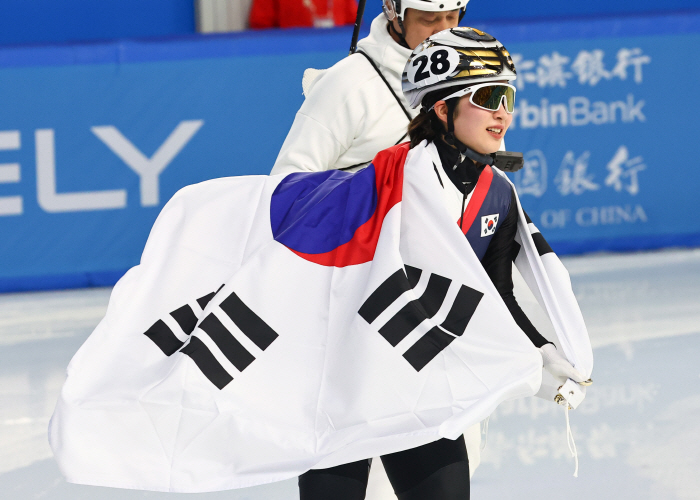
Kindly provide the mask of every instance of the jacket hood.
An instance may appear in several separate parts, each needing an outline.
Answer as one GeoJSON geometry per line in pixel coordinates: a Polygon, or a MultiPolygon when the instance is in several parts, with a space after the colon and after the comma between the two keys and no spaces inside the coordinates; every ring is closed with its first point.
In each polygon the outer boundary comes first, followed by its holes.
{"type": "MultiPolygon", "coordinates": [[[[404,68],[412,51],[410,49],[403,47],[392,39],[387,29],[387,21],[383,12],[372,21],[369,35],[358,42],[358,49],[363,51],[368,55],[384,70],[391,73],[400,82],[404,68]]],[[[399,86],[398,90],[401,97],[402,95],[399,86]]]]}

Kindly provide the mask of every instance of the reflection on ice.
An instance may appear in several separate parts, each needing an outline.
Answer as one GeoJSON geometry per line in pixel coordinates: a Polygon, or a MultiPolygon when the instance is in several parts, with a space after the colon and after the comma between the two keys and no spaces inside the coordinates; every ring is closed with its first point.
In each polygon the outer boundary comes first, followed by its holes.
{"type": "Polygon", "coordinates": [[[586,319],[594,348],[613,344],[617,345],[647,339],[698,333],[700,329],[700,250],[692,250],[616,255],[585,256],[566,259],[565,263],[571,275],[576,295],[586,319]]]}
{"type": "Polygon", "coordinates": [[[22,343],[70,337],[80,337],[80,343],[92,331],[105,313],[111,288],[96,288],[94,289],[70,290],[54,292],[41,292],[0,295],[0,346],[12,345],[22,343]]]}
{"type": "MultiPolygon", "coordinates": [[[[570,414],[580,462],[579,478],[572,478],[573,460],[568,450],[563,409],[535,397],[502,403],[490,419],[488,441],[472,484],[472,497],[482,500],[520,500],[557,498],[684,499],[698,498],[700,478],[695,472],[700,465],[700,367],[700,249],[639,254],[583,256],[564,259],[589,328],[595,352],[594,385],[589,388],[584,403],[570,414]]],[[[53,461],[45,432],[70,358],[104,314],[109,296],[109,288],[66,291],[0,295],[0,490],[8,500],[44,498],[48,500],[170,498],[168,494],[78,486],[65,483],[53,461]]],[[[241,490],[195,495],[199,498],[289,500],[297,498],[295,480],[241,490]]],[[[520,299],[528,313],[538,316],[536,323],[550,339],[554,337],[533,299],[520,299]]],[[[394,498],[386,484],[380,481],[371,484],[368,500],[387,500],[394,498]]]]}
{"type": "MultiPolygon", "coordinates": [[[[653,489],[649,494],[654,498],[668,497],[670,492],[680,499],[697,499],[700,493],[700,476],[696,473],[700,459],[700,394],[695,393],[691,396],[681,399],[670,404],[652,419],[646,433],[637,436],[632,443],[626,456],[626,462],[640,474],[653,480],[653,489]]],[[[682,385],[678,391],[688,389],[690,393],[694,384],[682,385]]]]}
{"type": "Polygon", "coordinates": [[[692,471],[700,462],[700,425],[700,391],[689,381],[698,379],[697,361],[700,357],[700,334],[636,342],[634,352],[629,360],[624,352],[611,345],[596,349],[595,384],[589,388],[584,404],[570,415],[581,466],[578,479],[570,478],[574,465],[566,444],[563,410],[534,398],[512,401],[501,405],[491,417],[489,443],[482,455],[482,464],[474,486],[487,488],[482,498],[507,498],[507,487],[500,484],[501,478],[521,474],[531,466],[535,467],[532,480],[541,483],[551,480],[573,490],[570,498],[697,498],[700,482],[692,471]],[[611,487],[615,488],[625,485],[625,495],[608,495],[611,487]],[[683,468],[684,474],[676,473],[683,468]]]}

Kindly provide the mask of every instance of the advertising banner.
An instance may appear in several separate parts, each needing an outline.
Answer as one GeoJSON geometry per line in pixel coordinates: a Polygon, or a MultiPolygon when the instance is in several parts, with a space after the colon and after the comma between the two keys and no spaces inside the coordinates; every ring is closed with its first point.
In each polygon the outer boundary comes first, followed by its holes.
{"type": "MultiPolygon", "coordinates": [[[[23,59],[14,53],[3,68],[0,54],[0,291],[113,284],[129,268],[137,264],[151,227],[166,201],[181,187],[217,177],[253,174],[268,174],[302,100],[301,79],[304,68],[320,63],[328,67],[342,56],[309,52],[206,57],[213,49],[190,43],[135,48],[125,45],[28,50],[30,56],[48,64],[22,65],[23,59]],[[120,48],[131,49],[142,58],[149,56],[156,60],[121,61],[120,48]],[[181,59],[188,49],[198,57],[181,59]]],[[[241,43],[225,40],[217,48],[231,52],[241,43]]]]}
{"type": "MultiPolygon", "coordinates": [[[[305,68],[327,68],[346,54],[350,29],[277,31],[148,43],[126,42],[86,45],[0,49],[0,291],[113,284],[128,268],[137,264],[149,231],[164,203],[182,186],[217,177],[268,173],[302,100],[301,78],[305,68]]],[[[695,62],[700,44],[700,15],[663,18],[663,29],[654,32],[655,20],[600,23],[595,30],[582,21],[576,24],[508,25],[483,27],[502,41],[512,53],[518,69],[516,112],[506,142],[508,149],[525,153],[525,168],[513,176],[526,210],[556,251],[561,253],[658,248],[667,245],[700,245],[700,220],[692,215],[700,209],[700,185],[693,148],[700,134],[695,111],[700,104],[697,88],[700,68],[695,62]]]]}
{"type": "Polygon", "coordinates": [[[507,148],[525,153],[525,167],[513,176],[522,201],[532,219],[559,252],[580,252],[596,250],[625,250],[700,243],[700,221],[691,215],[700,208],[697,195],[700,182],[695,167],[693,148],[700,136],[700,127],[693,116],[700,105],[700,95],[693,90],[700,76],[700,67],[689,62],[692,53],[700,48],[700,34],[659,36],[599,38],[583,40],[563,40],[556,43],[524,43],[508,45],[518,69],[516,111],[506,140],[507,148]]]}

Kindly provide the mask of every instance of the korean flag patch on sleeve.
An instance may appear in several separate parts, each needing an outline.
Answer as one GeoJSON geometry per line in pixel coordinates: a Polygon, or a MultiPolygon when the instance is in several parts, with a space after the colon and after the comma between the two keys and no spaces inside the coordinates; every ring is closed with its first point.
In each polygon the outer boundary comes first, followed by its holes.
{"type": "Polygon", "coordinates": [[[491,215],[481,216],[481,237],[489,236],[494,234],[496,229],[499,218],[499,214],[495,214],[491,215]]]}

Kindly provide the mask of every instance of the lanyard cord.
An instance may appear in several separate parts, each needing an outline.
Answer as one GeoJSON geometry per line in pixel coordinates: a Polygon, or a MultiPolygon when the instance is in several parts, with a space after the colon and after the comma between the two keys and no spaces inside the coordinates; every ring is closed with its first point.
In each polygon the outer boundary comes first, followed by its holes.
{"type": "Polygon", "coordinates": [[[405,107],[393,89],[375,63],[367,54],[360,50],[354,52],[363,55],[368,61],[372,66],[377,73],[381,78],[399,105],[409,121],[413,120],[410,114],[405,107]]]}
{"type": "Polygon", "coordinates": [[[567,443],[570,451],[575,460],[575,470],[573,476],[578,478],[578,467],[579,465],[577,452],[572,431],[570,426],[569,415],[569,408],[568,403],[565,409],[565,414],[567,430],[567,443]]]}
{"type": "MultiPolygon", "coordinates": [[[[391,86],[375,63],[367,54],[360,50],[356,50],[354,53],[363,55],[371,65],[380,77],[399,105],[409,121],[409,122],[413,119],[405,107],[391,86]]],[[[364,165],[372,161],[370,160],[367,161],[339,169],[345,171],[364,165]]],[[[407,136],[408,132],[405,132],[394,145],[399,144],[407,136]]]]}

